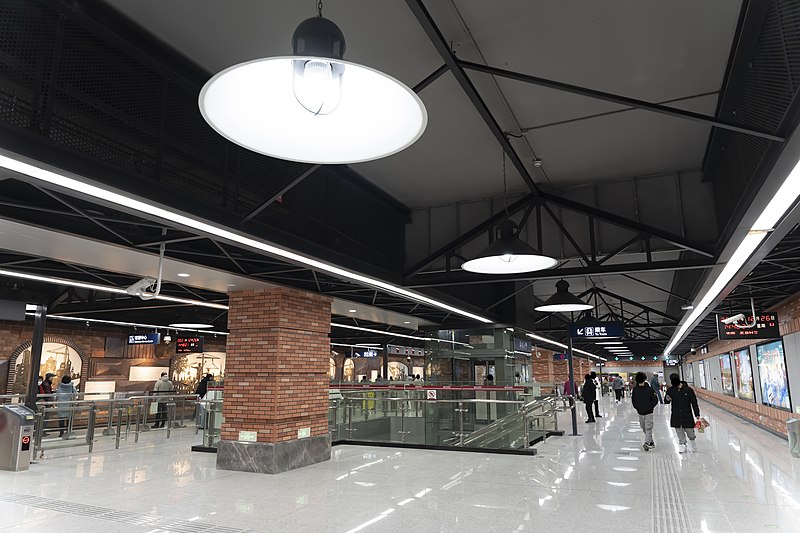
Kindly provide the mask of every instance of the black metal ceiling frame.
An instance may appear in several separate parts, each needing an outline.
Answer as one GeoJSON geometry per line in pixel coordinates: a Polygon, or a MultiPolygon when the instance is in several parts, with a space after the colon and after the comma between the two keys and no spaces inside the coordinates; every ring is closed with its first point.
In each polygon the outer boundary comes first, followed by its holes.
{"type": "MultiPolygon", "coordinates": [[[[617,104],[630,108],[643,110],[708,125],[713,127],[753,136],[775,142],[783,142],[785,138],[769,132],[740,126],[715,117],[573,85],[526,74],[465,61],[456,58],[450,46],[421,0],[406,0],[407,5],[445,63],[419,84],[418,89],[426,87],[447,70],[452,74],[468,98],[529,188],[532,193],[509,207],[509,216],[534,204],[540,221],[542,204],[560,229],[587,265],[586,273],[608,273],[594,269],[610,257],[616,256],[638,240],[644,240],[648,261],[651,261],[650,240],[656,238],[666,241],[679,249],[692,251],[707,257],[716,258],[716,252],[709,247],[677,235],[627,219],[611,213],[539,190],[526,167],[512,146],[466,72],[470,70],[617,104]],[[629,242],[599,262],[595,248],[594,227],[595,219],[628,229],[636,234],[629,242]],[[588,216],[587,228],[590,233],[590,254],[585,253],[546,203],[548,202],[588,216]]],[[[448,268],[457,248],[493,228],[506,214],[498,213],[468,231],[415,264],[403,273],[406,279],[416,275],[429,264],[445,255],[448,268]]],[[[541,236],[537,238],[541,245],[541,236]]]]}
{"type": "MultiPolygon", "coordinates": [[[[304,267],[217,240],[207,235],[197,235],[185,230],[158,223],[118,209],[111,207],[113,215],[96,216],[85,207],[80,205],[83,200],[71,197],[68,193],[56,192],[28,183],[37,192],[60,203],[69,210],[62,210],[47,208],[32,200],[28,203],[12,202],[0,202],[10,208],[32,213],[46,213],[50,215],[61,215],[84,220],[91,226],[98,227],[118,244],[132,248],[156,250],[162,243],[167,245],[167,256],[219,268],[224,263],[240,274],[267,282],[290,285],[332,296],[341,296],[356,302],[382,307],[397,312],[441,323],[453,318],[450,312],[369,287],[364,286],[304,267]],[[123,226],[140,226],[154,230],[167,230],[166,235],[150,238],[145,242],[137,242],[124,232],[123,226]],[[199,251],[174,247],[168,245],[190,245],[203,240],[211,243],[213,248],[199,251]],[[118,223],[121,228],[113,228],[118,223]]],[[[68,277],[81,268],[71,264],[43,259],[34,259],[20,254],[12,263],[26,265],[27,270],[68,277]],[[56,262],[64,267],[54,266],[56,262]]],[[[82,273],[114,286],[118,284],[102,277],[103,273],[96,273],[83,269],[82,273]]],[[[106,277],[118,277],[128,284],[138,280],[124,274],[110,273],[106,277]]],[[[23,222],[31,221],[13,217],[23,222]]],[[[192,293],[181,285],[182,290],[192,293]]]]}

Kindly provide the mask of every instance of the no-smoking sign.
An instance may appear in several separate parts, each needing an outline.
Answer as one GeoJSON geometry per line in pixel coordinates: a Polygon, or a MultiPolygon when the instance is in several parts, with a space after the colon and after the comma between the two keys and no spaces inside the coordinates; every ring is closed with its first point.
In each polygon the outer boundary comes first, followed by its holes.
{"type": "Polygon", "coordinates": [[[436,390],[427,390],[426,393],[426,398],[429,400],[436,400],[437,398],[436,390]]]}

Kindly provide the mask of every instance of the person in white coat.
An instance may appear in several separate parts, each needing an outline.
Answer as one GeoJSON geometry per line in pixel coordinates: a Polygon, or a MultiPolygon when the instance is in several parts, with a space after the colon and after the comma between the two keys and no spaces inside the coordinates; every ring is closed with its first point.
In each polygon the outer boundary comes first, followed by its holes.
{"type": "MultiPolygon", "coordinates": [[[[155,383],[153,391],[155,395],[164,395],[174,391],[174,386],[170,380],[169,380],[167,372],[162,372],[160,378],[155,383]]],[[[164,427],[167,419],[167,402],[164,400],[157,400],[157,415],[156,420],[152,428],[155,429],[164,427]]]]}

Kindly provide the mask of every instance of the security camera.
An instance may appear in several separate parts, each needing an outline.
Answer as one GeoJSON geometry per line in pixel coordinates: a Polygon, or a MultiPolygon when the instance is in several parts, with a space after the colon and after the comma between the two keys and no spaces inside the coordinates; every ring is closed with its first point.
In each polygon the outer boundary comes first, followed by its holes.
{"type": "Polygon", "coordinates": [[[696,354],[696,350],[693,346],[691,349],[691,351],[690,349],[692,355],[696,354]]]}
{"type": "Polygon", "coordinates": [[[740,314],[735,315],[727,318],[722,319],[722,322],[727,325],[730,325],[740,321],[744,321],[745,319],[745,315],[740,313],[740,314]]]}
{"type": "Polygon", "coordinates": [[[172,339],[170,335],[169,334],[165,334],[167,335],[164,335],[163,340],[164,344],[167,345],[171,342],[172,339]]]}
{"type": "Polygon", "coordinates": [[[152,286],[157,281],[154,278],[147,276],[140,280],[125,289],[126,293],[132,296],[139,296],[152,286]]]}

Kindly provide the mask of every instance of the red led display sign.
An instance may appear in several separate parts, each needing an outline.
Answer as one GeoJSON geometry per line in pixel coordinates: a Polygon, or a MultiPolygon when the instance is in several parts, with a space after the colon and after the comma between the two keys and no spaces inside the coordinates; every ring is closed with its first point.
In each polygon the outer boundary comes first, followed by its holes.
{"type": "Polygon", "coordinates": [[[201,336],[196,336],[192,337],[178,337],[176,341],[176,353],[199,353],[204,351],[204,338],[201,336]]]}
{"type": "Polygon", "coordinates": [[[718,336],[719,340],[750,338],[755,339],[779,339],[780,335],[778,318],[777,313],[760,313],[755,318],[751,315],[717,315],[717,322],[718,336]]]}

